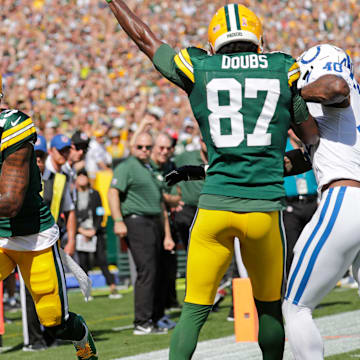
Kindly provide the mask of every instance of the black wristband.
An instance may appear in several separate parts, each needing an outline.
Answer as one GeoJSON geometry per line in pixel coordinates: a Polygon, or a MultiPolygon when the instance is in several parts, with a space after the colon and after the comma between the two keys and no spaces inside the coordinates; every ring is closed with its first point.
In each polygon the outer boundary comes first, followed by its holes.
{"type": "Polygon", "coordinates": [[[285,156],[290,160],[292,165],[292,169],[288,172],[284,168],[284,176],[288,176],[297,175],[308,171],[312,169],[312,165],[310,160],[309,157],[304,154],[301,149],[295,149],[289,151],[285,153],[285,156]]]}

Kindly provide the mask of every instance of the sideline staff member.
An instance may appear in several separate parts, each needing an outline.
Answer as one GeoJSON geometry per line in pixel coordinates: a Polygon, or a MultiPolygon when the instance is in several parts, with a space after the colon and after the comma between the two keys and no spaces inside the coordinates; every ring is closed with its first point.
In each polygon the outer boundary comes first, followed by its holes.
{"type": "Polygon", "coordinates": [[[159,329],[156,324],[159,319],[155,316],[162,311],[156,307],[163,302],[156,298],[162,293],[158,290],[161,282],[160,261],[162,246],[167,250],[173,250],[174,243],[171,237],[167,213],[163,203],[161,190],[157,184],[149,164],[150,156],[153,143],[151,135],[147,133],[140,133],[136,138],[132,150],[132,155],[121,163],[115,168],[112,182],[108,194],[109,204],[114,222],[114,233],[120,237],[125,237],[136,265],[137,275],[135,286],[135,306],[134,335],[158,334],[166,333],[168,329],[159,329]]]}

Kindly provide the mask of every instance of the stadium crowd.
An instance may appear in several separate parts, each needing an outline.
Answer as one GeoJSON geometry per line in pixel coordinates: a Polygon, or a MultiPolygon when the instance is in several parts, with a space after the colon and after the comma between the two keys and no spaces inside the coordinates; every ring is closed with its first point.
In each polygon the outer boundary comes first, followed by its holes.
{"type": "MultiPolygon", "coordinates": [[[[172,131],[180,131],[184,119],[191,113],[184,94],[155,72],[151,63],[125,35],[111,15],[104,0],[2,0],[2,20],[0,24],[0,65],[6,97],[5,102],[11,107],[26,111],[32,117],[41,133],[61,132],[71,136],[77,127],[91,136],[101,123],[112,124],[117,119],[122,128],[136,127],[147,108],[155,107],[161,113],[161,128],[171,127],[172,131]]],[[[280,50],[298,56],[307,48],[319,42],[329,42],[347,49],[354,62],[356,74],[360,64],[360,3],[355,0],[343,2],[339,0],[321,1],[243,0],[243,4],[256,12],[264,24],[265,51],[280,50]]],[[[225,2],[216,0],[210,3],[203,0],[170,2],[157,0],[128,0],[128,5],[138,13],[161,38],[166,38],[170,45],[178,49],[191,45],[207,47],[207,28],[211,15],[225,2]],[[204,39],[200,44],[198,38],[204,39]]]]}

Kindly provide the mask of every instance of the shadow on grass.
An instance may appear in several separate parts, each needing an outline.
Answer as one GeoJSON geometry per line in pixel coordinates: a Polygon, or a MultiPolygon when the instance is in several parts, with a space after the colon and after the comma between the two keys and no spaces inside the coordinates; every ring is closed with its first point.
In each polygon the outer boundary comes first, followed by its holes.
{"type": "MultiPolygon", "coordinates": [[[[110,329],[104,329],[102,330],[95,330],[91,332],[93,336],[96,343],[110,340],[110,336],[103,336],[115,333],[117,332],[110,329]]],[[[21,351],[24,345],[22,342],[4,351],[2,351],[0,356],[0,358],[2,354],[9,354],[17,351],[21,351]]],[[[47,349],[53,349],[64,346],[73,346],[72,342],[69,340],[59,340],[59,343],[55,346],[51,346],[47,349]]]]}
{"type": "Polygon", "coordinates": [[[327,307],[339,305],[348,305],[352,303],[349,301],[335,301],[333,302],[324,302],[320,304],[317,307],[316,305],[316,309],[326,308],[327,307]]]}
{"type": "Polygon", "coordinates": [[[16,351],[22,350],[23,346],[23,343],[19,343],[21,344],[16,345],[5,351],[3,351],[2,350],[1,355],[4,354],[12,353],[16,351]]]}

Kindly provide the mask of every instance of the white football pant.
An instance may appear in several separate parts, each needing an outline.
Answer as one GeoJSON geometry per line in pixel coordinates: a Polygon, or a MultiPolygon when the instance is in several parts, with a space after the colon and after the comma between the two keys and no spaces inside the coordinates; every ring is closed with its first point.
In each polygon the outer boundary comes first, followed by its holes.
{"type": "Polygon", "coordinates": [[[322,195],[321,201],[317,210],[310,221],[303,230],[294,248],[294,257],[290,271],[285,298],[283,305],[283,313],[290,345],[296,360],[320,360],[324,359],[322,338],[312,318],[312,311],[320,302],[324,296],[334,288],[336,284],[343,276],[348,268],[353,264],[354,278],[359,279],[360,224],[359,218],[360,210],[360,188],[352,187],[334,187],[326,190],[322,195]]]}

